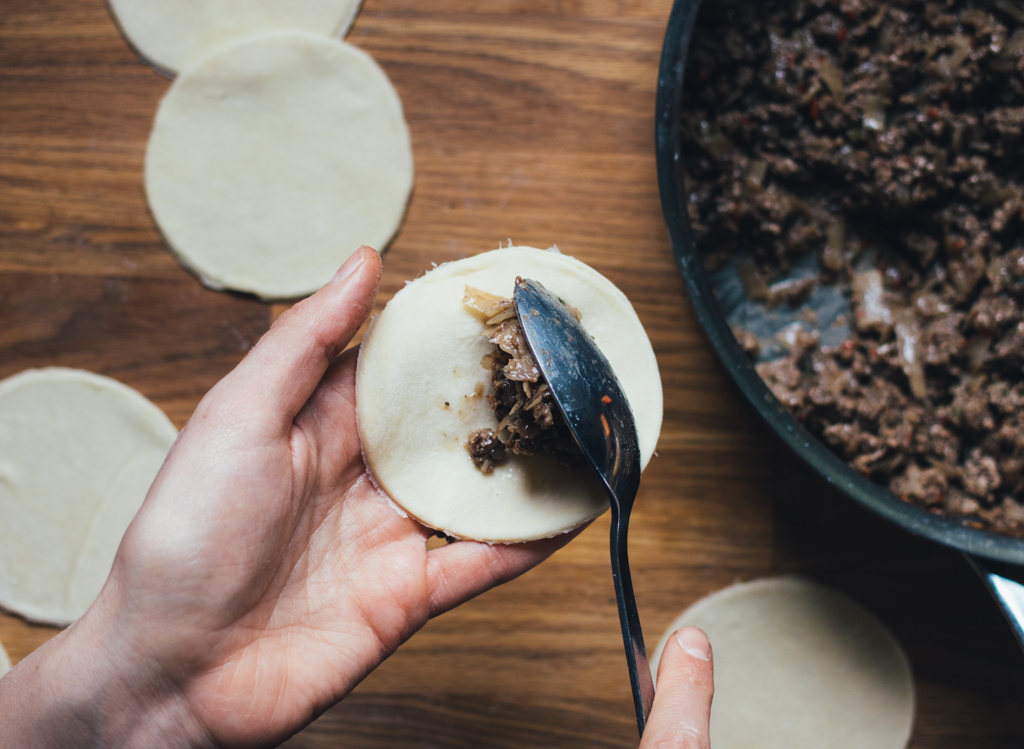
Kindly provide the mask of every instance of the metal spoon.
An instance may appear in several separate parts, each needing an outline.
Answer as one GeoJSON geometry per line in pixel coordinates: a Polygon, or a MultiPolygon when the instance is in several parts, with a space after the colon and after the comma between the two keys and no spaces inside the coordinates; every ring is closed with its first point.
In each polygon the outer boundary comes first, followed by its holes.
{"type": "Polygon", "coordinates": [[[612,515],[610,544],[612,569],[620,620],[639,731],[642,736],[654,699],[654,687],[646,653],[628,565],[627,536],[630,514],[640,481],[640,459],[636,426],[627,399],[608,361],[566,305],[537,281],[517,279],[514,295],[519,320],[527,342],[558,406],[589,464],[601,479],[610,500],[612,515]]]}
{"type": "Polygon", "coordinates": [[[984,562],[977,557],[964,553],[965,558],[982,580],[1004,614],[1020,646],[1024,649],[1024,574],[1020,567],[1000,563],[989,560],[984,562]]]}

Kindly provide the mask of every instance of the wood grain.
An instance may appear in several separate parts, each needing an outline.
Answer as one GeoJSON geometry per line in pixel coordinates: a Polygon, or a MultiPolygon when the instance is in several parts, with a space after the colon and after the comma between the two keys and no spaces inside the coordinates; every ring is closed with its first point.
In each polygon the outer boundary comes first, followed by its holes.
{"type": "MultiPolygon", "coordinates": [[[[914,748],[1024,746],[1024,661],[994,606],[958,556],[903,534],[837,496],[784,451],[744,407],[709,350],[683,296],[661,220],[653,153],[654,89],[669,0],[367,0],[350,38],[380,60],[401,94],[414,141],[418,181],[405,226],[386,256],[381,303],[430,265],[490,249],[507,240],[544,247],[555,244],[605,273],[631,297],[654,343],[664,379],[666,414],[658,455],[645,475],[631,534],[635,584],[649,645],[687,604],[736,580],[797,571],[849,592],[883,619],[911,654],[920,694],[914,748]]],[[[167,252],[146,208],[140,176],[150,121],[169,82],[143,65],[122,41],[101,0],[4,0],[0,21],[0,377],[37,365],[79,366],[119,378],[154,399],[181,427],[204,392],[233,366],[283,308],[204,290],[167,252]]],[[[291,747],[635,747],[636,743],[606,550],[607,519],[601,520],[541,568],[428,624],[343,702],[287,744],[291,747]]],[[[0,638],[16,662],[55,633],[0,614],[0,638]]]]}

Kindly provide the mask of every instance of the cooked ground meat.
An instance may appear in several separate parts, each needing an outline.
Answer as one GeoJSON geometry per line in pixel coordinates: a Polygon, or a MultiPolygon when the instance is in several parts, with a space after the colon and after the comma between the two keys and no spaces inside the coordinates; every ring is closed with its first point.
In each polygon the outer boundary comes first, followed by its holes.
{"type": "MultiPolygon", "coordinates": [[[[1024,537],[1024,314],[1024,172],[1024,8],[1015,0],[765,0],[705,3],[689,58],[682,118],[689,216],[710,269],[735,262],[748,297],[769,305],[799,304],[806,289],[778,279],[810,252],[818,258],[815,284],[838,284],[852,300],[856,318],[852,338],[839,347],[822,349],[813,341],[791,346],[789,357],[758,365],[763,379],[804,424],[855,467],[908,501],[984,529],[1024,537]]],[[[743,347],[754,353],[760,347],[744,338],[743,347]]]]}
{"type": "Polygon", "coordinates": [[[466,444],[475,465],[485,473],[490,473],[507,452],[519,455],[549,455],[568,467],[583,457],[529,349],[520,325],[513,300],[489,294],[467,286],[464,304],[484,316],[484,334],[496,349],[484,357],[480,364],[491,372],[493,392],[488,396],[498,423],[494,429],[483,429],[472,433],[466,444]]]}
{"type": "Polygon", "coordinates": [[[472,432],[467,442],[467,447],[474,465],[485,474],[493,472],[493,467],[505,457],[506,445],[499,440],[492,429],[486,428],[472,432]]]}

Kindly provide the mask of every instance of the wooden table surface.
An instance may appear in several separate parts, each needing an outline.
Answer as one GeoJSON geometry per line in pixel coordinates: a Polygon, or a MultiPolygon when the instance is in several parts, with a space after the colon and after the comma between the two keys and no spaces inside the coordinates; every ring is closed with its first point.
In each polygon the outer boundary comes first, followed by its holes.
{"type": "MultiPolygon", "coordinates": [[[[658,452],[644,478],[631,529],[633,576],[650,646],[670,621],[691,602],[734,581],[797,571],[849,592],[890,626],[911,656],[920,698],[913,747],[1024,747],[1024,660],[996,608],[958,555],[909,537],[834,494],[780,447],[741,402],[705,342],[681,290],[661,217],[654,162],[653,117],[657,63],[671,0],[367,0],[349,39],[370,52],[386,69],[402,97],[415,146],[416,188],[402,232],[386,255],[382,302],[429,265],[493,249],[501,242],[559,247],[598,268],[630,296],[655,345],[665,386],[665,420],[658,452]]],[[[280,310],[243,297],[204,290],[168,253],[147,211],[142,188],[143,155],[152,116],[169,82],[144,66],[123,42],[102,0],[3,0],[0,9],[0,378],[44,364],[82,367],[117,378],[145,393],[182,426],[202,395],[243,356],[280,310]]],[[[430,623],[343,702],[287,744],[291,747],[627,747],[637,745],[606,549],[606,517],[539,569],[430,623]]],[[[16,662],[54,633],[0,613],[0,638],[16,662]]]]}

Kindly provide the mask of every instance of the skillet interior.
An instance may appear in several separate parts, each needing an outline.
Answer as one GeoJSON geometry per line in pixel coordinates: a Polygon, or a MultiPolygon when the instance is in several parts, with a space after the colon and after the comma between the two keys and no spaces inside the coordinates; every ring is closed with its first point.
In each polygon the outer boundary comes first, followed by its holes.
{"type": "Polygon", "coordinates": [[[888,490],[861,476],[800,425],[793,415],[773,396],[734,337],[693,242],[682,184],[682,165],[686,156],[681,151],[679,124],[683,77],[690,39],[696,22],[701,0],[676,0],[668,23],[659,72],[656,112],[656,151],[660,192],[663,210],[675,258],[694,310],[712,346],[744,396],[780,438],[827,481],[837,486],[857,502],[913,533],[953,548],[988,559],[1024,565],[1024,541],[975,529],[904,502],[888,490]]]}

